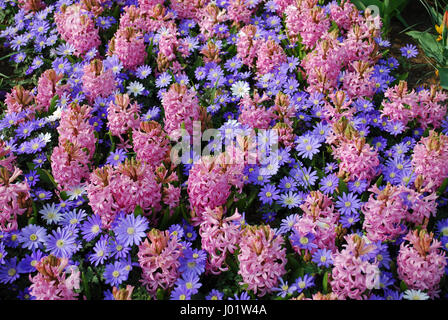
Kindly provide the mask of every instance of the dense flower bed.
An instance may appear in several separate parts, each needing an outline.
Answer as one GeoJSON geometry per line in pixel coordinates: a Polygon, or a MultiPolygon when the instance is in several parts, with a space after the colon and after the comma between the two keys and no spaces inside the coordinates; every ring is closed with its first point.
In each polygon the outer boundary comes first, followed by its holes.
{"type": "MultiPolygon", "coordinates": [[[[349,1],[287,0],[175,0],[61,0],[56,2],[36,0],[0,1],[8,25],[0,32],[1,40],[15,70],[22,70],[22,76],[34,79],[33,85],[19,82],[5,93],[0,120],[0,298],[5,299],[414,299],[442,299],[448,294],[445,283],[448,243],[447,187],[448,183],[448,127],[445,92],[434,85],[410,88],[400,72],[400,61],[389,54],[389,42],[382,38],[380,17],[357,9],[349,1]]],[[[407,46],[399,57],[406,65],[416,53],[416,47],[407,46]]]]}

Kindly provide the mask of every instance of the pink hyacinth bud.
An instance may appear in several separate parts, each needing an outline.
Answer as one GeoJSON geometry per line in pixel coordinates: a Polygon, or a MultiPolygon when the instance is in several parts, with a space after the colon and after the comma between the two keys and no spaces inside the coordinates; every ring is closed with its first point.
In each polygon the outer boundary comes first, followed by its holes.
{"type": "Polygon", "coordinates": [[[410,231],[403,240],[408,240],[400,245],[400,249],[397,260],[397,269],[400,280],[403,280],[410,289],[424,290],[428,290],[429,295],[433,298],[438,297],[440,280],[444,276],[445,272],[446,260],[445,253],[441,248],[441,243],[433,237],[432,233],[427,233],[425,229],[418,231],[419,230],[410,231]]]}
{"type": "Polygon", "coordinates": [[[58,258],[52,255],[48,256],[44,256],[35,266],[38,272],[37,274],[33,276],[29,275],[31,283],[30,289],[30,295],[39,300],[76,300],[79,294],[75,292],[75,289],[79,289],[80,281],[80,271],[72,268],[72,273],[68,276],[64,270],[68,263],[68,259],[64,258],[58,258]]]}
{"type": "Polygon", "coordinates": [[[94,48],[98,48],[101,43],[99,35],[99,31],[95,24],[94,20],[89,16],[90,12],[82,8],[82,4],[74,4],[67,7],[66,5],[61,6],[60,11],[56,12],[54,16],[58,31],[63,39],[75,47],[75,54],[78,56],[82,56],[90,50],[94,48]]]}
{"type": "Polygon", "coordinates": [[[63,75],[59,74],[58,75],[54,69],[49,69],[42,73],[38,81],[37,94],[35,98],[37,106],[36,105],[36,110],[41,111],[48,111],[50,104],[51,100],[55,94],[60,94],[60,91],[62,88],[58,82],[63,78],[63,75]]]}
{"type": "Polygon", "coordinates": [[[90,161],[87,152],[83,150],[77,142],[64,141],[54,148],[51,157],[51,166],[54,179],[60,190],[66,190],[71,187],[80,185],[84,180],[88,181],[90,173],[89,166],[90,161]]]}
{"type": "Polygon", "coordinates": [[[174,1],[170,1],[170,8],[176,12],[179,19],[198,19],[198,10],[208,4],[209,0],[178,0],[174,1]]]}
{"type": "Polygon", "coordinates": [[[387,89],[384,95],[386,99],[382,102],[383,108],[381,112],[383,116],[387,116],[390,120],[399,121],[405,126],[413,118],[413,114],[412,110],[416,109],[418,101],[417,96],[414,90],[408,92],[407,82],[401,80],[398,85],[387,89]]]}
{"type": "Polygon", "coordinates": [[[237,56],[242,62],[244,64],[250,67],[252,67],[257,54],[258,48],[262,43],[260,39],[255,39],[255,35],[257,30],[256,26],[252,25],[245,25],[238,34],[237,49],[237,56]]]}
{"type": "Polygon", "coordinates": [[[16,160],[16,157],[13,152],[11,148],[4,141],[0,139],[0,167],[3,167],[12,172],[14,171],[14,164],[16,160]]]}
{"type": "Polygon", "coordinates": [[[150,294],[154,295],[159,287],[165,290],[170,289],[178,278],[180,274],[179,269],[180,264],[179,259],[182,254],[182,246],[179,242],[176,236],[170,235],[168,231],[161,231],[153,228],[147,235],[147,238],[139,246],[139,250],[137,254],[139,263],[142,270],[142,283],[150,294]]]}
{"type": "Polygon", "coordinates": [[[242,280],[241,285],[247,285],[249,290],[251,290],[260,297],[271,292],[278,284],[279,280],[286,272],[286,250],[283,246],[285,242],[281,236],[276,236],[268,224],[261,226],[246,226],[241,233],[241,239],[239,244],[240,252],[238,256],[239,264],[239,269],[238,274],[242,276],[242,280]]]}
{"type": "Polygon", "coordinates": [[[20,8],[24,10],[26,12],[37,12],[43,9],[45,9],[46,5],[43,1],[39,0],[19,0],[18,3],[20,8]]]}
{"type": "Polygon", "coordinates": [[[97,97],[108,97],[116,88],[116,83],[112,69],[104,70],[103,64],[101,60],[95,59],[90,62],[91,63],[85,65],[83,69],[83,75],[81,79],[82,80],[83,88],[88,98],[91,104],[97,97]]]}
{"type": "Polygon", "coordinates": [[[208,252],[209,255],[206,266],[207,271],[215,275],[221,274],[229,269],[225,261],[228,255],[234,253],[240,240],[240,227],[233,221],[238,221],[241,217],[237,209],[231,217],[224,217],[224,212],[222,207],[218,207],[212,210],[208,208],[204,214],[204,221],[200,224],[199,233],[201,237],[201,241],[202,249],[208,252]]]}
{"type": "Polygon", "coordinates": [[[200,108],[198,99],[195,91],[188,89],[186,85],[176,83],[171,85],[168,91],[162,96],[162,103],[165,113],[164,121],[165,125],[164,129],[170,136],[175,133],[176,130],[183,128],[191,135],[193,134],[193,122],[200,120],[200,108]]]}
{"type": "Polygon", "coordinates": [[[257,54],[257,61],[256,66],[258,75],[262,75],[272,71],[275,67],[279,67],[282,63],[286,62],[286,55],[282,47],[273,40],[269,40],[264,42],[258,47],[257,54]]]}
{"type": "Polygon", "coordinates": [[[422,186],[431,192],[436,190],[448,176],[448,167],[446,164],[448,160],[448,137],[442,133],[436,133],[435,131],[431,130],[428,137],[422,137],[420,141],[415,145],[412,159],[411,161],[415,171],[416,176],[422,175],[422,186]]]}
{"type": "Polygon", "coordinates": [[[109,129],[114,136],[119,136],[128,132],[128,130],[136,129],[140,127],[139,110],[140,108],[136,102],[132,104],[130,103],[130,99],[128,94],[117,94],[114,101],[109,104],[107,117],[109,129]]]}
{"type": "Polygon", "coordinates": [[[341,299],[363,299],[363,295],[366,290],[379,289],[379,281],[380,271],[378,267],[378,262],[371,263],[362,257],[375,249],[375,245],[371,244],[356,234],[350,234],[345,237],[347,244],[343,245],[344,249],[334,254],[333,259],[334,266],[332,271],[330,284],[333,292],[341,299]]]}
{"type": "Polygon", "coordinates": [[[133,139],[134,149],[136,153],[136,159],[144,162],[153,167],[158,167],[167,156],[170,149],[169,140],[161,125],[154,121],[150,121],[146,122],[141,122],[139,131],[134,129],[132,135],[133,139]]]}
{"type": "Polygon", "coordinates": [[[15,168],[12,174],[9,170],[3,167],[0,167],[0,231],[7,232],[19,229],[18,228],[18,221],[17,223],[18,216],[22,215],[31,209],[30,198],[30,187],[26,181],[13,183],[22,173],[21,169],[15,168]]]}
{"type": "Polygon", "coordinates": [[[59,126],[57,130],[59,134],[59,141],[62,145],[66,142],[72,142],[77,144],[82,149],[86,148],[89,159],[92,159],[95,152],[95,145],[97,140],[94,133],[94,127],[88,122],[91,117],[91,107],[84,105],[81,106],[77,104],[72,103],[61,112],[61,117],[59,126]]]}
{"type": "Polygon", "coordinates": [[[365,138],[355,137],[348,139],[344,137],[336,147],[333,146],[333,156],[337,159],[341,161],[339,165],[339,174],[341,177],[347,174],[350,181],[357,180],[361,180],[365,179],[371,181],[377,174],[377,168],[379,164],[378,151],[365,142],[365,138]]]}
{"type": "Polygon", "coordinates": [[[379,190],[377,186],[375,185],[368,190],[371,192],[369,199],[362,208],[365,218],[363,226],[367,233],[367,237],[372,241],[381,241],[394,240],[400,235],[407,231],[401,224],[406,218],[408,213],[407,209],[408,209],[403,198],[401,189],[395,186],[388,184],[383,190],[379,190]]]}
{"type": "Polygon", "coordinates": [[[124,67],[133,70],[144,63],[147,56],[146,47],[144,41],[143,34],[139,31],[131,27],[127,27],[118,29],[114,36],[111,40],[109,44],[109,48],[108,53],[109,56],[116,55],[122,63],[124,67]]]}
{"type": "Polygon", "coordinates": [[[14,113],[18,113],[24,111],[28,109],[32,109],[33,107],[32,105],[34,98],[33,94],[28,90],[24,89],[22,86],[18,85],[13,88],[11,92],[6,94],[5,103],[7,107],[6,113],[9,114],[14,113]]]}

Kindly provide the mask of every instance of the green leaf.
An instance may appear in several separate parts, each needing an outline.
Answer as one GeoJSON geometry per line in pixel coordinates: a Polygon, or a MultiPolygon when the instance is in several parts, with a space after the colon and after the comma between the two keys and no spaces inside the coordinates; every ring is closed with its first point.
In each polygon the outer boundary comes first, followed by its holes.
{"type": "Polygon", "coordinates": [[[434,35],[427,32],[413,31],[405,33],[408,35],[418,41],[418,42],[425,53],[425,55],[437,61],[438,65],[445,65],[446,58],[444,55],[444,49],[442,43],[437,41],[437,37],[434,35]]]}
{"type": "Polygon", "coordinates": [[[225,263],[229,266],[230,270],[236,274],[239,269],[239,267],[235,261],[234,260],[234,256],[237,253],[234,253],[234,255],[230,255],[226,257],[225,263]]]}
{"type": "Polygon", "coordinates": [[[399,74],[397,78],[397,80],[407,80],[408,76],[409,76],[409,72],[404,72],[406,73],[399,74]]]}
{"type": "MultiPolygon", "coordinates": [[[[383,15],[385,13],[388,6],[386,6],[386,4],[379,0],[364,0],[364,2],[368,5],[366,6],[370,6],[372,5],[377,6],[380,10],[380,14],[383,15]]],[[[398,0],[393,0],[396,1],[398,0]]]]}
{"type": "Polygon", "coordinates": [[[325,295],[328,291],[328,275],[329,275],[328,271],[326,272],[325,273],[323,279],[322,286],[323,284],[323,292],[325,295]]]}
{"type": "Polygon", "coordinates": [[[342,195],[344,193],[348,193],[348,187],[344,180],[341,178],[339,178],[339,182],[338,186],[339,190],[339,194],[342,195]]]}
{"type": "Polygon", "coordinates": [[[37,220],[38,214],[37,208],[35,203],[33,200],[32,204],[33,212],[33,216],[30,220],[34,218],[34,220],[37,220]]]}
{"type": "Polygon", "coordinates": [[[381,183],[382,184],[384,176],[382,174],[377,180],[375,184],[376,184],[377,187],[380,187],[381,183]]]}
{"type": "Polygon", "coordinates": [[[258,192],[255,188],[251,193],[247,201],[247,207],[251,207],[250,206],[257,196],[258,192]]]}
{"type": "Polygon", "coordinates": [[[53,113],[56,109],[56,105],[59,98],[59,97],[60,96],[57,95],[53,96],[53,97],[50,102],[50,105],[48,110],[48,114],[53,114],[53,113]]]}
{"type": "Polygon", "coordinates": [[[388,3],[386,10],[392,13],[392,12],[396,13],[398,10],[398,12],[404,9],[404,7],[408,4],[409,0],[389,0],[388,3]]]}
{"type": "Polygon", "coordinates": [[[234,196],[231,194],[228,198],[225,206],[226,206],[227,209],[229,209],[232,205],[234,201],[234,196]]]}
{"type": "Polygon", "coordinates": [[[160,223],[160,227],[158,227],[162,230],[167,229],[165,228],[169,225],[168,221],[169,222],[171,216],[170,213],[169,208],[165,208],[167,209],[164,211],[162,219],[160,223]]]}
{"type": "Polygon", "coordinates": [[[42,181],[48,184],[53,186],[53,187],[57,188],[58,186],[50,172],[48,170],[40,168],[36,168],[33,163],[29,162],[27,162],[27,166],[29,169],[30,170],[36,170],[41,180],[42,181]]]}
{"type": "Polygon", "coordinates": [[[315,168],[318,174],[318,176],[321,180],[325,175],[325,173],[320,169],[316,167],[317,168],[315,168]]]}
{"type": "Polygon", "coordinates": [[[425,7],[429,12],[433,20],[437,25],[441,25],[443,20],[443,14],[438,11],[435,7],[429,5],[425,7]]]}
{"type": "Polygon", "coordinates": [[[40,177],[47,177],[48,180],[52,183],[55,188],[59,187],[58,186],[54,179],[52,175],[48,170],[44,169],[37,168],[37,172],[42,176],[40,177]]]}
{"type": "Polygon", "coordinates": [[[437,191],[437,195],[439,195],[439,196],[443,194],[448,186],[448,178],[445,178],[441,185],[438,189],[437,191]]]}
{"type": "Polygon", "coordinates": [[[364,192],[361,197],[361,201],[364,202],[366,202],[367,201],[369,197],[369,193],[365,192],[364,192]]]}
{"type": "Polygon", "coordinates": [[[163,300],[164,294],[164,290],[160,288],[158,288],[156,294],[157,300],[163,300]]]}
{"type": "Polygon", "coordinates": [[[406,283],[402,280],[400,283],[400,287],[401,291],[406,291],[408,289],[406,283]]]}
{"type": "Polygon", "coordinates": [[[438,69],[440,80],[440,84],[444,89],[448,90],[448,68],[441,68],[439,69],[438,69]]]}
{"type": "Polygon", "coordinates": [[[317,272],[318,271],[316,265],[314,264],[306,264],[304,267],[304,273],[309,274],[313,274],[317,272]]]}
{"type": "Polygon", "coordinates": [[[13,52],[9,54],[2,57],[0,57],[0,61],[5,59],[11,56],[14,56],[12,55],[19,53],[17,52],[13,52]]]}
{"type": "Polygon", "coordinates": [[[366,1],[360,0],[352,0],[351,2],[356,6],[358,10],[365,10],[368,5],[366,1]]]}
{"type": "Polygon", "coordinates": [[[63,201],[64,199],[64,201],[67,200],[69,198],[66,192],[67,191],[62,191],[61,190],[60,195],[63,201]]]}
{"type": "Polygon", "coordinates": [[[296,269],[300,267],[300,266],[299,262],[295,259],[294,254],[287,254],[287,258],[289,265],[290,263],[293,268],[291,269],[296,269]]]}
{"type": "Polygon", "coordinates": [[[83,285],[83,287],[85,294],[87,300],[90,300],[91,298],[90,288],[89,283],[86,276],[85,272],[81,272],[81,276],[83,285]]]}
{"type": "Polygon", "coordinates": [[[142,214],[144,213],[142,208],[138,205],[137,205],[134,211],[134,215],[135,217],[140,216],[144,215],[142,214]]]}

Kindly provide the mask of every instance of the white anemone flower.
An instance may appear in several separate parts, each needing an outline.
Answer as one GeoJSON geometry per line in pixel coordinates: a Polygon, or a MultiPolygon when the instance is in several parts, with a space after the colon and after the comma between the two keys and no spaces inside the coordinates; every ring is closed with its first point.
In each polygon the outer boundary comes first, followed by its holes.
{"type": "Polygon", "coordinates": [[[249,94],[249,90],[250,90],[249,84],[245,81],[240,81],[242,80],[235,82],[231,87],[232,94],[237,97],[242,98],[245,96],[249,94]]]}
{"type": "Polygon", "coordinates": [[[404,292],[403,298],[407,300],[428,300],[429,298],[429,296],[424,292],[420,290],[409,289],[404,292]]]}

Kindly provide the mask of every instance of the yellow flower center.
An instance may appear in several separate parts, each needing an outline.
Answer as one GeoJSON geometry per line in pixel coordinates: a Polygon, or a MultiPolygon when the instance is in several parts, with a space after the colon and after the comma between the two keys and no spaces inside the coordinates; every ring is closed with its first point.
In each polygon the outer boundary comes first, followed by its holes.
{"type": "Polygon", "coordinates": [[[448,227],[444,227],[442,230],[443,237],[444,236],[448,236],[448,227]]]}
{"type": "Polygon", "coordinates": [[[64,245],[64,241],[61,239],[56,242],[56,246],[59,248],[62,248],[64,245]]]}

